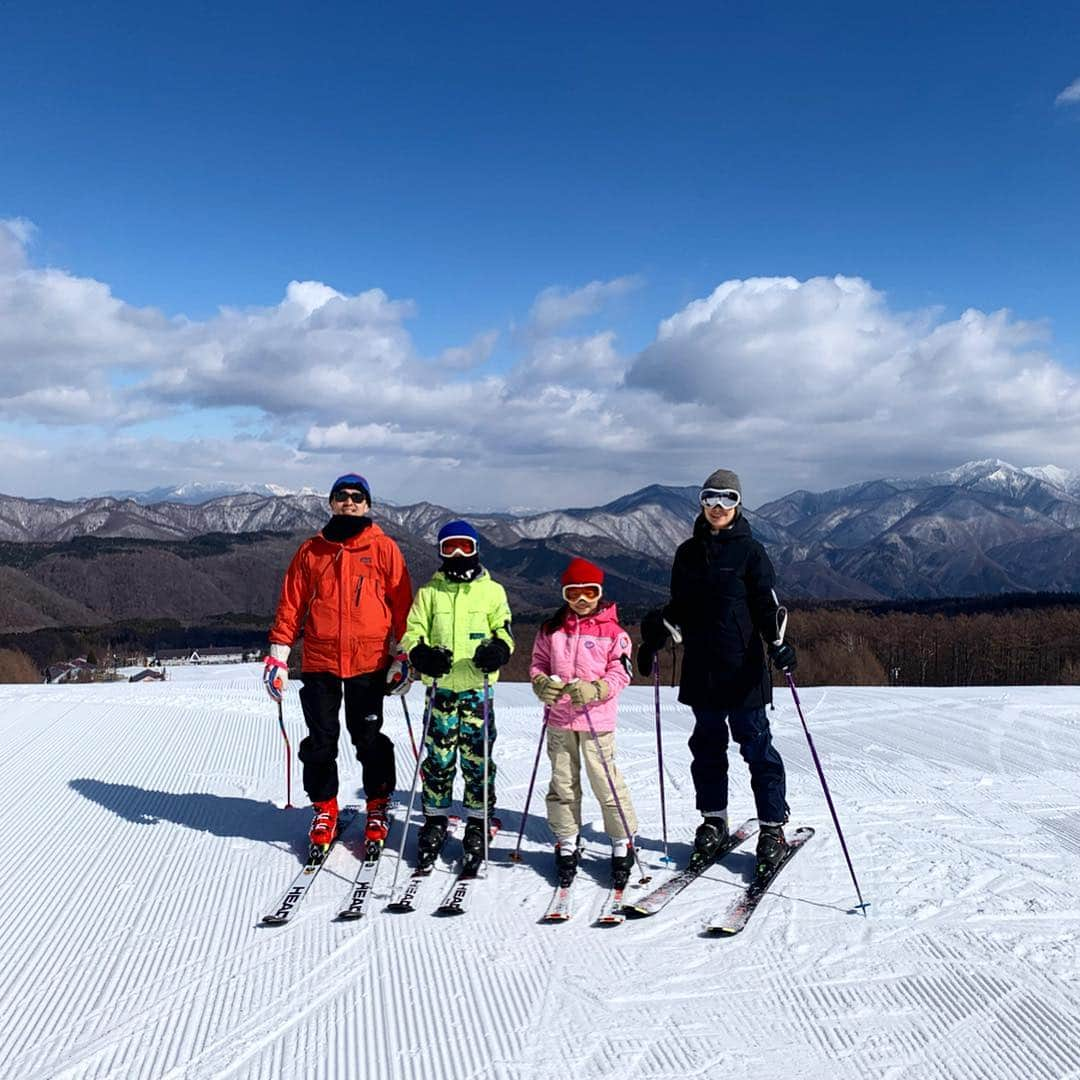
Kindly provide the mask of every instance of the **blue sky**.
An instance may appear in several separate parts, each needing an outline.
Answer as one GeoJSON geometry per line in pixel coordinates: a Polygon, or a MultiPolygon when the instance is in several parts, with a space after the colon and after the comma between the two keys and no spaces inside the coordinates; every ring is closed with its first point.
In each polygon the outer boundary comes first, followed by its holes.
{"type": "Polygon", "coordinates": [[[764,497],[887,473],[938,468],[980,455],[1078,468],[1080,234],[1076,194],[1080,145],[1080,10],[1073,5],[919,4],[883,13],[863,5],[587,5],[586,13],[471,5],[465,15],[444,5],[188,5],[164,11],[107,3],[6,7],[0,14],[0,212],[0,362],[20,373],[0,413],[0,491],[72,495],[200,478],[320,486],[341,467],[366,469],[396,502],[422,497],[455,504],[593,504],[653,481],[694,482],[721,463],[741,467],[764,497]],[[81,464],[44,490],[35,476],[77,448],[81,464]]]}

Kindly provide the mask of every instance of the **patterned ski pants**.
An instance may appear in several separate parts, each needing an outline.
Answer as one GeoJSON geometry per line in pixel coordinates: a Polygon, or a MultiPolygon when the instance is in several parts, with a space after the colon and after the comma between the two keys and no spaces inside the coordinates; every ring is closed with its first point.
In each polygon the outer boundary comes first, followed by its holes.
{"type": "MultiPolygon", "coordinates": [[[[435,694],[428,736],[425,742],[425,755],[421,765],[423,807],[426,814],[445,813],[452,801],[456,759],[459,755],[464,783],[463,805],[467,811],[484,812],[484,788],[483,692],[478,690],[456,692],[439,689],[435,694]]],[[[489,815],[495,806],[495,764],[489,758],[496,735],[493,694],[489,697],[488,778],[488,796],[487,807],[489,815]]]]}

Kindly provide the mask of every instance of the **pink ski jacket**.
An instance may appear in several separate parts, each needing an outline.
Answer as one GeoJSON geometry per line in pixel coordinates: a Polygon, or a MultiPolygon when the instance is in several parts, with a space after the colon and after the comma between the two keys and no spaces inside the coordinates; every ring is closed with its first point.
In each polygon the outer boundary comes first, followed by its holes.
{"type": "MultiPolygon", "coordinates": [[[[609,688],[608,699],[589,705],[589,715],[597,732],[607,732],[615,729],[618,696],[631,680],[631,642],[628,634],[618,623],[616,606],[612,603],[600,607],[591,615],[580,619],[570,611],[562,626],[552,634],[540,629],[535,640],[531,657],[530,678],[540,674],[558,676],[568,683],[576,679],[589,682],[604,678],[609,688]]],[[[549,711],[549,724],[577,731],[589,731],[584,707],[576,707],[565,695],[549,711]]]]}

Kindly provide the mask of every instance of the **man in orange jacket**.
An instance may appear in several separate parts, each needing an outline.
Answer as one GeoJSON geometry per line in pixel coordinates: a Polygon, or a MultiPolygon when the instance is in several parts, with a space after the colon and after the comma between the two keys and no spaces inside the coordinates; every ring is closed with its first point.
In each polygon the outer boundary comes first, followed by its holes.
{"type": "Polygon", "coordinates": [[[286,573],[276,614],[269,633],[270,653],[266,658],[263,679],[269,695],[279,702],[287,685],[289,651],[302,632],[304,640],[300,699],[308,731],[299,748],[304,787],[316,811],[310,831],[311,843],[325,847],[333,840],[337,827],[339,713],[344,695],[346,725],[361,763],[367,806],[366,840],[382,844],[388,832],[387,810],[396,783],[393,742],[381,731],[384,693],[399,693],[408,688],[408,672],[403,660],[395,657],[412,600],[412,588],[402,554],[394,541],[368,516],[371,500],[369,484],[360,474],[348,473],[336,479],[329,496],[333,517],[320,533],[302,543],[286,573]]]}

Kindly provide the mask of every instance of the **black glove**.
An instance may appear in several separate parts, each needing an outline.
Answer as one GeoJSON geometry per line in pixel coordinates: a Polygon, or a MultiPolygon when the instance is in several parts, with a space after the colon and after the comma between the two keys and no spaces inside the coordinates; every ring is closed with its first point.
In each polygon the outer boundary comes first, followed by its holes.
{"type": "Polygon", "coordinates": [[[477,647],[473,656],[473,662],[480,671],[486,674],[494,673],[510,659],[511,651],[506,642],[496,636],[482,642],[477,647]]]}
{"type": "Polygon", "coordinates": [[[432,647],[421,641],[409,653],[409,661],[417,671],[434,679],[440,678],[449,673],[453,664],[453,655],[450,649],[443,646],[432,647]]]}
{"type": "Polygon", "coordinates": [[[657,652],[668,642],[670,634],[664,622],[665,610],[661,608],[650,610],[642,619],[641,628],[642,646],[652,652],[657,652]]]}
{"type": "Polygon", "coordinates": [[[652,677],[652,672],[653,664],[656,654],[656,650],[649,648],[644,642],[638,648],[636,661],[638,673],[642,676],[648,678],[652,677]]]}
{"type": "Polygon", "coordinates": [[[786,672],[793,671],[797,665],[797,657],[795,648],[789,642],[784,642],[778,645],[774,643],[768,646],[768,654],[774,665],[779,669],[786,672]]]}

